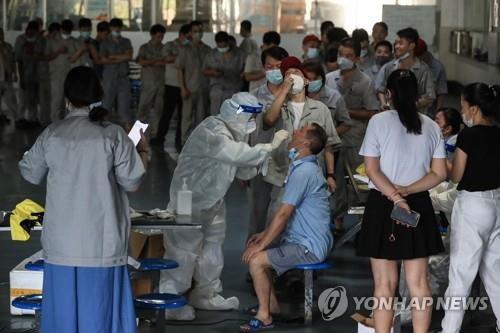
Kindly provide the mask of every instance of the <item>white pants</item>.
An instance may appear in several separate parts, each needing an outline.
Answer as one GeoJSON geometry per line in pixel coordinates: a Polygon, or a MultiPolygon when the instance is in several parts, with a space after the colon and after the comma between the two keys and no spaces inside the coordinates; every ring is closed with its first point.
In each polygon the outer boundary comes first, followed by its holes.
{"type": "MultiPolygon", "coordinates": [[[[497,319],[497,327],[500,327],[500,189],[491,191],[475,192],[460,191],[453,209],[451,227],[449,285],[445,297],[469,297],[470,290],[478,271],[487,293],[494,313],[497,319]]],[[[445,311],[445,316],[442,322],[442,328],[444,333],[459,333],[462,323],[464,310],[453,310],[445,311]]]]}
{"type": "Polygon", "coordinates": [[[225,205],[223,201],[208,211],[202,212],[201,216],[202,229],[174,230],[167,230],[164,234],[165,258],[173,260],[179,264],[179,268],[161,271],[160,292],[165,293],[182,294],[190,289],[192,280],[194,280],[194,288],[191,293],[191,297],[195,296],[201,298],[210,298],[222,291],[222,284],[220,280],[220,276],[223,268],[224,260],[222,247],[225,237],[226,224],[225,221],[225,205]]]}

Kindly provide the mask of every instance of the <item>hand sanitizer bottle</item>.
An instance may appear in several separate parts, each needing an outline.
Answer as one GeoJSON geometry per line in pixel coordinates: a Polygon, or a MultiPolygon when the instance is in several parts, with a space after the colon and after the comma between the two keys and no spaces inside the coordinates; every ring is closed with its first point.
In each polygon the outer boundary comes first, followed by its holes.
{"type": "Polygon", "coordinates": [[[191,215],[192,213],[192,191],[188,190],[188,188],[186,182],[186,178],[183,178],[183,183],[182,188],[181,190],[177,192],[177,214],[180,215],[191,215]]]}

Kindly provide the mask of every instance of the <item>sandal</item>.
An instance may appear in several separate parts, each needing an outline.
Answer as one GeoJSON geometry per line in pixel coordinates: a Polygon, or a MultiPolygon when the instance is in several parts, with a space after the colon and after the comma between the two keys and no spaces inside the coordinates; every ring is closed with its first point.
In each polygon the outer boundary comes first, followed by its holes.
{"type": "MultiPolygon", "coordinates": [[[[257,304],[258,305],[251,306],[246,308],[241,311],[242,314],[255,316],[257,314],[259,305],[257,304]]],[[[279,313],[270,313],[274,320],[280,317],[282,315],[279,313]]]]}
{"type": "Polygon", "coordinates": [[[269,330],[274,328],[275,327],[274,322],[272,322],[268,325],[266,325],[260,320],[256,318],[252,319],[246,323],[240,325],[240,332],[255,332],[263,330],[269,330]]]}

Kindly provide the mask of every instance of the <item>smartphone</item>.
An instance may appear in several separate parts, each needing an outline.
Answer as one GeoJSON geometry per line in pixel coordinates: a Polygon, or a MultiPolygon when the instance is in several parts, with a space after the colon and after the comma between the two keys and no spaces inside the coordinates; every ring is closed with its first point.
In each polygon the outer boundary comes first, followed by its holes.
{"type": "Polygon", "coordinates": [[[399,206],[395,205],[391,213],[391,219],[395,220],[409,226],[413,227],[417,227],[419,221],[420,215],[418,212],[413,211],[413,210],[409,213],[404,209],[399,206]]]}

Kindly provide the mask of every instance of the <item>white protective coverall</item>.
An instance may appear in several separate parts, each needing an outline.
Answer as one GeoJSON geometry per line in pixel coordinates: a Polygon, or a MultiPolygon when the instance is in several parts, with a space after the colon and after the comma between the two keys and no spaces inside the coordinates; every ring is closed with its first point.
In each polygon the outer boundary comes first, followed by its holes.
{"type": "Polygon", "coordinates": [[[240,303],[236,297],[225,299],[218,294],[223,290],[220,276],[224,263],[222,247],[226,229],[224,197],[235,177],[242,180],[247,180],[257,175],[259,166],[266,161],[272,151],[278,147],[289,135],[284,131],[276,133],[272,143],[268,144],[258,144],[252,147],[247,144],[247,135],[255,129],[255,116],[263,107],[254,96],[248,93],[237,93],[230,99],[224,101],[218,115],[206,118],[190,135],[179,157],[170,187],[170,201],[166,211],[175,212],[178,192],[182,187],[184,179],[192,193],[192,221],[202,223],[202,230],[169,230],[164,233],[165,249],[165,258],[175,260],[179,265],[177,269],[162,271],[159,291],[181,295],[190,289],[192,280],[194,284],[189,299],[189,305],[177,310],[167,310],[166,319],[194,320],[193,307],[206,310],[222,310],[237,309],[240,303]]]}

